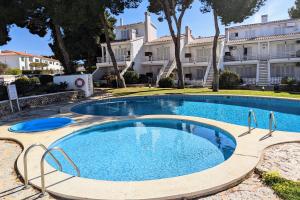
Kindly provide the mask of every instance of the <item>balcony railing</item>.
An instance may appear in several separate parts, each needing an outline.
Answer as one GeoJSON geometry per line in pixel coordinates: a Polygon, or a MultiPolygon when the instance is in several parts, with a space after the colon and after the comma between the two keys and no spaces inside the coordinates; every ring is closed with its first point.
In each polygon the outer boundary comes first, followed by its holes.
{"type": "Polygon", "coordinates": [[[242,61],[250,61],[257,60],[260,58],[257,56],[248,55],[240,56],[226,56],[225,54],[224,59],[225,62],[242,61]]]}
{"type": "Polygon", "coordinates": [[[145,56],[144,61],[147,62],[151,61],[149,62],[154,61],[167,61],[165,60],[169,61],[171,59],[168,57],[154,56],[145,56]]]}
{"type": "Polygon", "coordinates": [[[182,59],[182,63],[196,63],[205,62],[209,62],[209,57],[195,57],[197,58],[193,57],[191,58],[186,58],[182,59]]]}
{"type": "Polygon", "coordinates": [[[293,51],[289,52],[281,52],[276,54],[266,55],[259,55],[254,56],[250,55],[240,56],[230,56],[226,55],[224,56],[224,60],[225,62],[242,61],[260,60],[278,59],[285,59],[296,58],[300,58],[300,53],[299,53],[296,51],[293,51]]]}
{"type": "MultiPolygon", "coordinates": [[[[97,63],[110,63],[108,64],[112,63],[111,57],[97,57],[97,63]]],[[[130,59],[130,56],[117,56],[115,57],[117,62],[123,62],[130,61],[131,57],[130,59]]]]}
{"type": "Polygon", "coordinates": [[[278,53],[275,55],[270,55],[270,58],[273,59],[282,59],[289,58],[287,59],[292,58],[300,58],[299,52],[298,54],[297,51],[292,51],[290,52],[282,52],[278,53]]]}

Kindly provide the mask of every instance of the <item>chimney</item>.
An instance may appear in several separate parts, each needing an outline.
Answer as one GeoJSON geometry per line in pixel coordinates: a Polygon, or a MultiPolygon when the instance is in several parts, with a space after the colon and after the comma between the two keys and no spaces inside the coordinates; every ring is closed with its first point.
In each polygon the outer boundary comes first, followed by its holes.
{"type": "Polygon", "coordinates": [[[123,18],[120,18],[120,26],[123,26],[123,18]]]}
{"type": "Polygon", "coordinates": [[[151,18],[149,13],[147,12],[145,12],[145,23],[144,21],[145,25],[145,42],[150,42],[152,40],[151,35],[150,26],[151,28],[151,18]]]}
{"type": "Polygon", "coordinates": [[[186,26],[185,29],[185,44],[189,44],[192,40],[192,32],[190,28],[188,27],[190,26],[186,26]]]}
{"type": "Polygon", "coordinates": [[[135,40],[136,38],[136,30],[135,29],[131,29],[130,32],[130,38],[131,40],[135,40]]]}
{"type": "Polygon", "coordinates": [[[261,18],[261,23],[267,23],[268,21],[268,15],[262,15],[261,18]]]}

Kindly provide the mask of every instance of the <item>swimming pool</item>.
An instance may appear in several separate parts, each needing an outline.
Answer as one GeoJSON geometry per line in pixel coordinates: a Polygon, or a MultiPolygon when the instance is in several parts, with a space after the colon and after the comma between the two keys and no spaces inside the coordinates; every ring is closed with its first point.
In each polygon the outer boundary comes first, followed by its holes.
{"type": "Polygon", "coordinates": [[[81,114],[108,116],[128,116],[151,115],[161,114],[190,116],[201,117],[225,122],[238,125],[247,126],[248,113],[250,109],[254,110],[256,114],[259,128],[268,129],[269,127],[269,112],[274,110],[277,123],[277,130],[295,132],[300,132],[300,101],[270,98],[252,97],[226,96],[220,96],[204,95],[200,96],[196,95],[171,95],[169,96],[134,97],[126,98],[119,98],[94,102],[75,106],[71,110],[74,112],[81,114]]]}
{"type": "Polygon", "coordinates": [[[56,129],[64,127],[73,123],[75,122],[72,119],[68,118],[42,118],[40,119],[35,119],[19,123],[14,125],[9,128],[9,131],[19,133],[25,133],[36,132],[47,131],[56,129]]]}
{"type": "MultiPolygon", "coordinates": [[[[167,178],[180,176],[202,171],[220,164],[229,158],[235,150],[236,142],[232,136],[220,129],[199,123],[181,120],[161,119],[141,119],[112,122],[106,123],[81,130],[63,138],[52,144],[51,147],[57,146],[64,149],[79,167],[81,173],[81,177],[92,179],[114,181],[140,181],[167,178]]],[[[69,174],[76,175],[76,173],[66,161],[60,155],[54,152],[55,156],[59,159],[63,166],[63,171],[69,174]]],[[[57,166],[47,157],[47,161],[54,167],[57,166]]]]}

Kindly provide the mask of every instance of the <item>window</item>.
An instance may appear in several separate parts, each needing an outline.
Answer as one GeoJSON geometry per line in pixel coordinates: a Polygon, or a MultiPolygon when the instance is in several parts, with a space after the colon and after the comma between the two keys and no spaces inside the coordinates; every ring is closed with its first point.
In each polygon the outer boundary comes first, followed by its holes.
{"type": "Polygon", "coordinates": [[[25,59],[24,57],[23,57],[21,57],[21,61],[23,61],[24,63],[25,59]]]}
{"type": "Polygon", "coordinates": [[[34,62],[40,62],[40,60],[38,59],[34,59],[34,62]]]}
{"type": "Polygon", "coordinates": [[[121,33],[121,39],[126,40],[124,39],[129,39],[129,30],[122,30],[121,33]]]}
{"type": "Polygon", "coordinates": [[[159,47],[161,48],[157,48],[157,56],[159,60],[169,60],[170,56],[170,47],[159,47]]]}
{"type": "Polygon", "coordinates": [[[201,62],[205,62],[208,61],[209,58],[211,54],[210,48],[200,48],[202,49],[197,49],[197,61],[201,62]]]}
{"type": "Polygon", "coordinates": [[[256,34],[255,30],[247,30],[245,34],[246,34],[246,38],[254,38],[255,36],[255,32],[256,34]]]}
{"type": "Polygon", "coordinates": [[[49,62],[52,66],[53,62],[52,61],[49,62]]]}
{"type": "Polygon", "coordinates": [[[235,33],[234,34],[235,37],[239,37],[239,33],[237,32],[235,33]]]}

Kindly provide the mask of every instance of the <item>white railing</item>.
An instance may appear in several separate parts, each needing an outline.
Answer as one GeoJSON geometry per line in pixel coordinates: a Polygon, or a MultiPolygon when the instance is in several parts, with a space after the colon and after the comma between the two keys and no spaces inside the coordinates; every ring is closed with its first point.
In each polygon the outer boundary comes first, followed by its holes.
{"type": "MultiPolygon", "coordinates": [[[[111,57],[109,56],[105,57],[97,57],[97,63],[112,63],[111,57]]],[[[117,56],[115,57],[117,62],[124,62],[129,61],[131,60],[130,56],[126,55],[122,55],[124,56],[117,56]]]]}
{"type": "Polygon", "coordinates": [[[243,78],[242,76],[242,79],[244,83],[244,84],[249,85],[255,85],[256,83],[256,78],[243,78]]]}
{"type": "Polygon", "coordinates": [[[156,56],[145,56],[144,60],[145,62],[160,61],[165,61],[170,59],[171,58],[156,56]]]}
{"type": "Polygon", "coordinates": [[[196,63],[205,62],[209,62],[209,57],[194,57],[190,58],[186,58],[182,59],[182,63],[196,63]]]}
{"type": "Polygon", "coordinates": [[[292,51],[288,52],[280,52],[275,55],[270,55],[270,58],[273,59],[278,59],[291,58],[295,58],[299,57],[297,55],[297,51],[292,51]]]}
{"type": "Polygon", "coordinates": [[[259,56],[255,55],[246,55],[242,56],[224,56],[224,62],[240,61],[246,61],[259,60],[259,56]]]}

